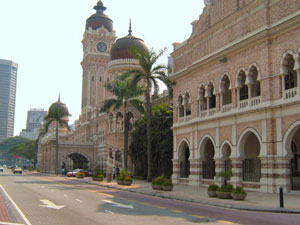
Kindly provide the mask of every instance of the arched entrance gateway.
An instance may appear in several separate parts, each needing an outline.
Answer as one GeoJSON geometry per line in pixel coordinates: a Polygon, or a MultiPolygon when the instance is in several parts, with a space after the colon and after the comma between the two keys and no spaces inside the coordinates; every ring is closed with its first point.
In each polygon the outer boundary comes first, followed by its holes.
{"type": "Polygon", "coordinates": [[[294,124],[287,133],[287,137],[285,140],[285,148],[287,156],[290,160],[289,159],[290,167],[289,165],[290,171],[290,185],[291,190],[300,190],[300,122],[294,124]]]}
{"type": "Polygon", "coordinates": [[[180,178],[188,178],[190,174],[190,163],[189,159],[190,155],[190,150],[188,145],[185,141],[181,143],[179,151],[179,156],[180,174],[180,178]]]}
{"type": "Polygon", "coordinates": [[[203,144],[204,146],[203,152],[203,157],[200,158],[203,158],[202,165],[202,171],[203,179],[214,179],[215,173],[215,159],[214,161],[215,152],[214,145],[212,141],[208,138],[207,139],[203,144]]]}
{"type": "Polygon", "coordinates": [[[261,177],[261,163],[259,158],[259,154],[261,149],[261,145],[259,140],[257,136],[252,132],[248,130],[242,137],[239,147],[241,160],[242,160],[242,167],[243,181],[252,182],[259,182],[261,177]]]}
{"type": "Polygon", "coordinates": [[[69,171],[79,168],[80,169],[85,169],[87,170],[89,166],[89,161],[87,157],[80,153],[69,153],[65,158],[65,160],[63,160],[62,167],[63,168],[67,169],[69,171]]]}

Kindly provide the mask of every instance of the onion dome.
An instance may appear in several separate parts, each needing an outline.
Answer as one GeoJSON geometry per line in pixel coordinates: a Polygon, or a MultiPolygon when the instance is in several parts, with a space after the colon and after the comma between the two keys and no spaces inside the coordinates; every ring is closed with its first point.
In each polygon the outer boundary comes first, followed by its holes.
{"type": "Polygon", "coordinates": [[[132,59],[134,58],[130,52],[130,50],[132,47],[133,46],[142,51],[147,52],[149,51],[143,40],[132,35],[131,25],[131,21],[130,23],[129,30],[129,34],[126,36],[117,40],[115,44],[112,46],[111,53],[111,60],[124,59],[132,59]]]}
{"type": "Polygon", "coordinates": [[[86,27],[87,31],[91,26],[93,30],[97,30],[99,28],[103,26],[110,32],[114,31],[113,30],[113,22],[107,15],[103,13],[106,9],[103,4],[101,0],[99,0],[96,6],[94,6],[94,8],[97,12],[91,16],[86,20],[86,27]]]}
{"type": "Polygon", "coordinates": [[[60,101],[60,97],[59,95],[58,101],[52,104],[50,107],[48,111],[48,114],[51,114],[53,111],[58,109],[62,111],[63,112],[63,116],[69,116],[69,112],[67,107],[66,104],[65,104],[61,102],[60,101]]]}

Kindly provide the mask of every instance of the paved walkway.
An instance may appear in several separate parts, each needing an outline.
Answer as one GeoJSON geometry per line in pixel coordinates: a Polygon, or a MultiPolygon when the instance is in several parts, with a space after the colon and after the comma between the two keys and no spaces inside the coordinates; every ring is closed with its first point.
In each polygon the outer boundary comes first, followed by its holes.
{"type": "Polygon", "coordinates": [[[160,197],[180,200],[199,203],[222,207],[238,209],[242,210],[261,211],[273,212],[288,213],[300,213],[300,193],[292,193],[284,194],[284,208],[279,208],[279,195],[277,194],[266,193],[256,192],[248,192],[246,199],[243,201],[237,201],[230,199],[209,198],[207,194],[207,188],[184,185],[179,184],[174,186],[173,191],[169,192],[154,190],[152,189],[151,184],[143,180],[135,180],[131,186],[127,186],[119,185],[114,181],[109,183],[105,181],[100,182],[98,181],[93,181],[91,177],[87,177],[79,180],[83,182],[90,183],[102,186],[123,190],[160,197]]]}

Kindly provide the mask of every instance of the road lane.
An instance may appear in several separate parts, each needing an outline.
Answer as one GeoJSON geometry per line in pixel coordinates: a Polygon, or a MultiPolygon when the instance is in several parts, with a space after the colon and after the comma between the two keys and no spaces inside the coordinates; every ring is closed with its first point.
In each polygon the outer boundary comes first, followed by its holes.
{"type": "Polygon", "coordinates": [[[73,180],[65,181],[56,177],[48,177],[28,176],[24,175],[18,176],[14,176],[10,174],[6,174],[0,183],[6,188],[25,214],[34,225],[53,224],[64,224],[68,225],[87,224],[115,224],[152,224],[194,224],[199,222],[213,224],[222,224],[212,219],[194,216],[183,212],[179,212],[173,211],[168,208],[145,204],[132,200],[124,198],[120,198],[115,195],[118,191],[102,188],[92,185],[88,185],[82,184],[73,180]],[[42,207],[46,200],[52,204],[65,207],[59,209],[42,207]],[[44,200],[43,204],[40,200],[44,200]],[[128,207],[130,205],[133,207],[128,207]]]}

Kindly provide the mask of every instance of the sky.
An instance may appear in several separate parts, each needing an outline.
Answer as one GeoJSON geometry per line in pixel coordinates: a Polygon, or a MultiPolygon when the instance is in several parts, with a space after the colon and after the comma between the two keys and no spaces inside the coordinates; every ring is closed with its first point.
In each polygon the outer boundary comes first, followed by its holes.
{"type": "MultiPolygon", "coordinates": [[[[79,117],[81,109],[82,69],[80,64],[83,55],[81,42],[85,29],[86,19],[96,11],[92,9],[99,0],[0,0],[0,59],[12,60],[18,64],[18,71],[15,116],[14,135],[19,135],[20,131],[26,128],[27,111],[34,108],[48,110],[51,104],[57,101],[59,93],[62,102],[66,104],[71,114],[70,125],[79,117]]],[[[188,0],[184,1],[176,0],[101,0],[107,8],[105,12],[113,21],[114,29],[118,38],[125,37],[128,33],[129,22],[131,18],[133,35],[144,40],[145,44],[156,51],[167,46],[167,53],[161,58],[161,63],[167,63],[167,57],[173,51],[172,42],[182,42],[190,37],[192,30],[191,22],[198,19],[204,7],[204,0],[188,0]]]]}

